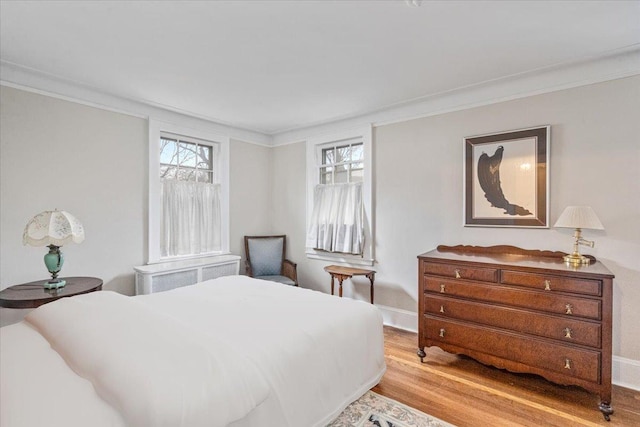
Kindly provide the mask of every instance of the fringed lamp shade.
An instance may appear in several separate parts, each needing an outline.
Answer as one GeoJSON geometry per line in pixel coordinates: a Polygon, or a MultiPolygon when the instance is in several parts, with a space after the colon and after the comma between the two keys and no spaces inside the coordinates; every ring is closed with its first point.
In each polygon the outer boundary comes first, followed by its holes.
{"type": "Polygon", "coordinates": [[[53,210],[55,211],[45,211],[32,218],[26,225],[23,235],[23,244],[33,246],[49,246],[49,251],[44,258],[45,264],[53,279],[45,283],[45,288],[50,289],[56,289],[65,286],[66,282],[57,278],[64,262],[64,257],[59,247],[69,243],[81,243],[85,238],[83,226],[77,218],[65,211],[53,210]]]}
{"type": "Polygon", "coordinates": [[[33,246],[46,246],[50,245],[61,246],[72,242],[77,243],[81,243],[85,238],[83,226],[77,218],[65,211],[53,210],[55,211],[45,211],[37,215],[30,220],[25,228],[23,236],[23,244],[33,246]]]}

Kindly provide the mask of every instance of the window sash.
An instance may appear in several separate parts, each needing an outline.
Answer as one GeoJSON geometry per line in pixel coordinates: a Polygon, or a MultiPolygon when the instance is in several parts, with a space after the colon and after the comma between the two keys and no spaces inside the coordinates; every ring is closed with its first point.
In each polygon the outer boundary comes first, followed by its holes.
{"type": "Polygon", "coordinates": [[[219,183],[219,178],[216,173],[220,148],[218,143],[211,141],[205,141],[161,133],[160,138],[160,178],[165,179],[174,179],[186,181],[219,183]],[[185,160],[181,155],[185,150],[191,151],[193,157],[189,157],[185,160]],[[167,152],[164,151],[168,144],[172,144],[167,152]],[[194,147],[192,148],[183,148],[181,151],[181,147],[194,147]],[[202,153],[201,148],[205,150],[202,153]]]}
{"type": "Polygon", "coordinates": [[[363,169],[363,142],[357,138],[353,142],[345,143],[345,141],[335,142],[318,147],[320,160],[319,169],[320,184],[328,184],[349,183],[354,182],[354,177],[358,181],[362,181],[357,173],[353,175],[352,170],[359,170],[363,169]],[[343,156],[338,156],[338,150],[343,150],[343,156]],[[340,161],[334,161],[340,158],[340,161]]]}

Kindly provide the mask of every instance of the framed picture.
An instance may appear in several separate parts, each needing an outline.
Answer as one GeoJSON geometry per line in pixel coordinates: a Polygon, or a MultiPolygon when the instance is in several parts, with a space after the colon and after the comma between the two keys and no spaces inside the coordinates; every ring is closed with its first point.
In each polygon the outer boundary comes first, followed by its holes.
{"type": "Polygon", "coordinates": [[[469,137],[464,138],[464,226],[507,227],[535,227],[548,228],[549,205],[548,200],[549,178],[548,180],[549,160],[550,125],[495,134],[469,137]]]}

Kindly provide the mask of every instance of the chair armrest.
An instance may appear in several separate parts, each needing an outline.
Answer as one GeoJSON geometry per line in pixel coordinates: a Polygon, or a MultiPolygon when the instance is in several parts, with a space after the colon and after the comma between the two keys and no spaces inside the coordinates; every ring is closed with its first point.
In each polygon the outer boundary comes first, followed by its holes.
{"type": "Polygon", "coordinates": [[[283,261],[282,270],[282,274],[295,282],[295,286],[298,286],[297,275],[297,264],[292,262],[292,261],[286,259],[283,261]]]}

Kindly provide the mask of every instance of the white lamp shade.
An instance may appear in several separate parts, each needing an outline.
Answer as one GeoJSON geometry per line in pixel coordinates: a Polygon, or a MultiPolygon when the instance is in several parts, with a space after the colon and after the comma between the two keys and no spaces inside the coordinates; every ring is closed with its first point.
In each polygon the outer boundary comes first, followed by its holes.
{"type": "Polygon", "coordinates": [[[592,229],[605,230],[599,219],[591,207],[587,206],[568,206],[562,213],[553,227],[568,228],[592,229]]]}
{"type": "Polygon", "coordinates": [[[46,246],[50,245],[61,246],[71,242],[77,243],[81,243],[85,238],[83,226],[77,218],[65,211],[53,210],[55,211],[45,211],[32,218],[26,225],[23,235],[23,244],[34,246],[46,246]]]}

